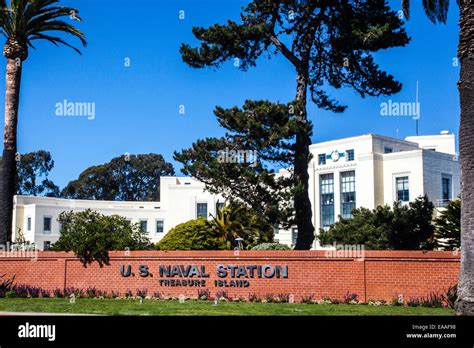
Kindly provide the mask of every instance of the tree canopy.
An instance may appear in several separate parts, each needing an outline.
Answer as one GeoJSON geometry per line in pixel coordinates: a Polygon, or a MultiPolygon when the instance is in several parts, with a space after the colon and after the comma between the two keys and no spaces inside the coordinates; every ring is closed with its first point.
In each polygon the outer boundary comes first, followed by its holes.
{"type": "Polygon", "coordinates": [[[432,250],[436,245],[434,238],[435,226],[433,222],[434,206],[425,195],[406,205],[396,201],[391,208],[387,205],[378,207],[372,210],[365,208],[354,209],[352,218],[342,218],[327,230],[321,229],[318,238],[322,245],[340,244],[345,245],[364,245],[365,249],[380,250],[417,250],[421,249],[432,250]]]}
{"type": "Polygon", "coordinates": [[[17,163],[17,189],[16,191],[18,195],[30,195],[34,196],[43,195],[49,197],[58,197],[60,193],[60,189],[47,177],[54,166],[54,161],[50,153],[43,150],[20,155],[17,163]]]}
{"type": "Polygon", "coordinates": [[[146,250],[151,248],[150,242],[146,235],[146,232],[141,231],[138,224],[132,224],[123,217],[117,215],[109,216],[103,215],[95,211],[89,209],[81,212],[62,212],[58,219],[61,226],[61,233],[58,241],[53,244],[52,250],[57,251],[73,251],[85,267],[94,262],[98,262],[101,267],[109,264],[109,251],[146,250]]]}
{"type": "Polygon", "coordinates": [[[140,154],[138,155],[126,155],[114,158],[106,164],[89,167],[79,175],[79,179],[69,182],[62,192],[62,196],[66,198],[81,199],[106,200],[127,201],[150,201],[159,200],[159,194],[160,176],[174,175],[173,165],[165,161],[161,154],[140,154]]]}
{"type": "Polygon", "coordinates": [[[450,201],[446,207],[435,220],[436,230],[436,240],[439,248],[446,250],[452,250],[460,248],[461,242],[461,199],[455,199],[457,200],[450,201]]]}
{"type": "Polygon", "coordinates": [[[230,109],[218,107],[214,110],[219,124],[227,130],[224,138],[208,138],[199,140],[193,144],[191,148],[175,153],[174,158],[183,164],[182,172],[186,175],[191,175],[204,183],[210,192],[222,194],[228,201],[240,201],[246,204],[257,213],[266,218],[267,222],[271,224],[291,225],[294,221],[291,200],[293,182],[290,176],[275,176],[274,168],[284,168],[291,165],[294,148],[294,142],[296,122],[290,118],[289,106],[284,104],[275,104],[268,101],[246,101],[243,108],[234,107],[230,109]]]}
{"type": "Polygon", "coordinates": [[[362,97],[369,96],[391,95],[400,91],[402,85],[376,64],[373,55],[377,50],[406,45],[409,41],[400,18],[386,4],[385,0],[310,1],[274,0],[255,0],[250,2],[241,10],[240,23],[228,19],[227,24],[216,24],[207,28],[193,27],[193,34],[200,43],[196,48],[182,43],[180,50],[184,62],[195,68],[211,67],[218,68],[226,61],[233,60],[235,66],[244,71],[257,64],[257,60],[263,55],[271,56],[277,54],[283,55],[292,66],[297,76],[294,103],[295,111],[292,115],[297,122],[294,153],[292,159],[292,169],[294,212],[295,222],[298,228],[297,249],[309,249],[315,236],[311,218],[311,204],[308,194],[308,164],[311,158],[309,151],[312,127],[308,122],[306,104],[308,98],[320,108],[340,113],[347,107],[331,97],[331,90],[349,86],[362,97]]]}

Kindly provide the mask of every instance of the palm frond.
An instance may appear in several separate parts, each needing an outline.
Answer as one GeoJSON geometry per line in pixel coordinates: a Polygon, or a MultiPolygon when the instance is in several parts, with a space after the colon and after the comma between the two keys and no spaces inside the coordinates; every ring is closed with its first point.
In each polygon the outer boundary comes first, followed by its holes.
{"type": "MultiPolygon", "coordinates": [[[[31,41],[41,39],[46,40],[52,43],[56,46],[59,46],[59,44],[62,44],[75,50],[78,54],[82,54],[81,51],[64,40],[58,37],[50,36],[45,34],[39,33],[34,35],[27,41],[30,43],[31,41]]],[[[32,46],[33,45],[29,44],[30,45],[32,46]]]]}
{"type": "Polygon", "coordinates": [[[428,18],[434,23],[440,22],[445,24],[447,19],[448,14],[449,4],[449,0],[423,0],[422,2],[424,10],[428,18]]]}
{"type": "Polygon", "coordinates": [[[408,20],[410,17],[410,0],[402,0],[402,8],[405,16],[408,20]]]}
{"type": "Polygon", "coordinates": [[[72,18],[79,23],[83,20],[78,16],[79,10],[71,7],[57,6],[60,0],[9,0],[0,0],[0,29],[2,34],[8,38],[13,37],[24,41],[28,47],[35,48],[31,43],[32,40],[45,40],[50,42],[57,46],[64,45],[71,48],[80,53],[79,49],[68,42],[61,34],[66,34],[78,38],[84,48],[87,44],[84,33],[65,20],[72,18]]]}

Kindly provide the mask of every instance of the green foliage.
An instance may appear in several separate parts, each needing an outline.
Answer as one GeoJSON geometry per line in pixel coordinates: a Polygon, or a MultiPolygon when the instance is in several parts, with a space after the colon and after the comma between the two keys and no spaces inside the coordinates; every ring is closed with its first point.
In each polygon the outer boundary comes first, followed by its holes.
{"type": "Polygon", "coordinates": [[[309,2],[253,0],[241,12],[241,24],[230,20],[224,25],[217,24],[207,28],[197,27],[193,28],[193,34],[200,42],[200,46],[194,48],[187,44],[183,44],[180,49],[184,61],[192,67],[201,68],[208,66],[217,68],[230,59],[238,59],[240,69],[245,71],[251,66],[255,66],[258,58],[266,52],[270,55],[280,53],[293,64],[298,73],[306,75],[311,99],[318,107],[338,112],[344,111],[345,107],[332,100],[326,91],[327,87],[340,88],[345,86],[351,87],[362,96],[397,93],[402,86],[381,69],[374,61],[372,53],[380,49],[405,45],[410,41],[397,14],[388,7],[383,0],[373,1],[362,1],[348,0],[330,4],[318,1],[309,2]]]}
{"type": "Polygon", "coordinates": [[[275,243],[262,243],[253,247],[252,250],[291,250],[291,248],[285,244],[275,243]]]}
{"type": "Polygon", "coordinates": [[[108,163],[101,165],[91,167],[82,172],[77,180],[72,181],[62,190],[62,196],[66,198],[81,199],[106,200],[129,201],[150,201],[159,200],[159,192],[160,176],[174,175],[174,170],[172,164],[166,162],[162,156],[158,154],[141,154],[139,155],[126,155],[114,158],[108,163]]]}
{"type": "Polygon", "coordinates": [[[243,244],[243,249],[248,250],[261,243],[266,243],[273,242],[274,234],[274,229],[264,216],[256,212],[252,209],[244,205],[244,206],[239,205],[239,203],[234,202],[229,205],[232,207],[236,205],[242,207],[242,208],[235,218],[244,228],[242,238],[244,239],[243,244]]]}
{"type": "Polygon", "coordinates": [[[447,250],[452,250],[460,248],[461,242],[461,199],[457,199],[449,202],[445,210],[442,211],[439,216],[435,219],[436,231],[435,235],[438,247],[447,250]]]}
{"type": "MultiPolygon", "coordinates": [[[[330,97],[334,88],[350,87],[362,97],[369,96],[391,95],[401,90],[401,84],[375,64],[373,54],[376,50],[407,45],[409,39],[396,12],[392,11],[383,0],[369,1],[350,0],[333,2],[319,1],[281,1],[253,0],[241,9],[240,22],[229,20],[224,25],[216,24],[207,28],[193,27],[193,34],[200,43],[198,47],[182,44],[180,50],[183,61],[194,68],[219,67],[226,61],[232,60],[235,66],[244,71],[253,66],[265,52],[270,56],[279,53],[291,64],[297,76],[293,108],[289,113],[298,126],[274,137],[266,137],[271,141],[276,139],[295,140],[290,156],[293,174],[288,184],[282,188],[271,175],[267,167],[249,169],[241,166],[236,167],[237,182],[232,175],[232,169],[224,170],[212,160],[212,152],[218,151],[208,139],[200,142],[207,150],[199,150],[199,142],[176,159],[184,163],[187,170],[218,192],[238,192],[239,198],[266,217],[270,223],[287,224],[292,217],[299,230],[296,249],[309,249],[315,236],[311,220],[311,205],[308,193],[308,164],[311,158],[309,147],[311,140],[312,126],[308,119],[306,105],[308,97],[319,108],[342,113],[346,107],[330,97]],[[294,214],[286,203],[289,199],[280,199],[279,194],[292,195],[294,206],[294,214]],[[219,174],[230,174],[229,186],[223,186],[219,174]],[[255,196],[262,199],[261,207],[253,201],[255,196]],[[285,203],[282,207],[273,203],[272,198],[285,203]],[[264,206],[269,207],[270,211],[261,211],[264,206]],[[292,139],[293,130],[296,136],[292,139]]],[[[228,136],[220,141],[238,149],[255,150],[252,145],[266,130],[265,123],[246,123],[246,118],[252,119],[253,113],[234,109],[224,110],[225,118],[238,117],[238,123],[227,122],[221,123],[225,128],[242,133],[237,137],[228,136]],[[245,148],[239,144],[241,134],[252,140],[245,148]]],[[[280,154],[278,150],[269,156],[270,161],[278,162],[280,154]]],[[[272,144],[273,149],[287,151],[283,146],[272,144]]],[[[220,140],[212,139],[215,144],[220,140]]]]}
{"type": "Polygon", "coordinates": [[[207,220],[203,218],[199,218],[177,225],[166,234],[161,241],[156,244],[157,249],[162,250],[223,250],[228,249],[228,247],[219,234],[217,230],[213,228],[207,220]]]}
{"type": "Polygon", "coordinates": [[[326,231],[321,229],[318,238],[322,245],[340,244],[351,245],[364,245],[366,249],[373,250],[384,250],[388,249],[401,250],[413,250],[424,249],[431,250],[435,247],[434,236],[435,227],[432,221],[434,206],[425,195],[418,198],[413,202],[408,205],[403,205],[399,202],[395,202],[392,209],[388,205],[380,206],[373,210],[362,208],[354,209],[352,218],[346,219],[342,218],[326,231]]]}
{"type": "Polygon", "coordinates": [[[183,173],[195,177],[206,184],[206,188],[212,193],[220,193],[230,201],[242,201],[258,214],[265,217],[268,223],[289,226],[293,224],[294,211],[291,202],[293,180],[290,176],[277,178],[273,172],[273,168],[277,167],[284,168],[291,166],[296,123],[290,116],[290,106],[283,104],[274,104],[267,101],[247,101],[242,109],[236,107],[229,109],[216,108],[215,113],[219,122],[228,132],[224,138],[209,138],[193,143],[192,148],[184,150],[180,153],[176,152],[174,158],[183,164],[183,173]]]}
{"type": "Polygon", "coordinates": [[[102,268],[103,264],[109,265],[109,257],[108,252],[115,250],[145,250],[151,248],[150,242],[146,236],[146,233],[142,232],[137,224],[132,224],[123,217],[117,215],[107,216],[98,213],[89,209],[81,212],[62,212],[59,217],[58,220],[61,225],[61,232],[59,240],[54,244],[52,250],[57,251],[73,251],[81,261],[85,267],[96,260],[102,268]]]}
{"type": "Polygon", "coordinates": [[[17,187],[16,191],[18,195],[30,195],[34,196],[43,195],[49,197],[58,197],[60,192],[59,187],[54,184],[48,177],[49,172],[54,168],[54,161],[49,152],[42,150],[39,151],[33,152],[21,155],[20,159],[17,163],[17,187]]]}
{"type": "MultiPolygon", "coordinates": [[[[64,6],[51,6],[58,3],[60,0],[11,0],[8,7],[6,0],[1,0],[0,5],[1,9],[0,14],[0,32],[9,39],[13,38],[25,49],[28,47],[34,48],[33,41],[38,40],[44,40],[48,41],[56,46],[63,45],[70,47],[80,54],[80,50],[70,44],[64,39],[63,35],[68,34],[78,38],[83,46],[86,46],[86,41],[83,33],[75,27],[62,19],[75,20],[80,23],[82,20],[77,9],[64,6]],[[61,33],[61,37],[55,36],[54,32],[61,33]]],[[[21,56],[22,60],[26,59],[27,53],[26,57],[21,56]]]]}

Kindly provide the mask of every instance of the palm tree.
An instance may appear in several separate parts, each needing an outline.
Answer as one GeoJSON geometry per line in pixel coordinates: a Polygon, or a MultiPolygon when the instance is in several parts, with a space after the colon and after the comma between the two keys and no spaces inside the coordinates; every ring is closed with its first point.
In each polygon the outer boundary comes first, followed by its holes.
{"type": "MultiPolygon", "coordinates": [[[[460,28],[458,52],[458,58],[460,62],[460,79],[458,83],[460,98],[460,127],[459,136],[461,172],[461,197],[462,201],[461,214],[461,269],[458,290],[458,298],[455,305],[457,315],[474,315],[474,136],[474,13],[474,0],[456,0],[460,10],[460,28]]],[[[433,22],[446,23],[450,0],[423,0],[424,9],[429,19],[433,22]]],[[[409,19],[410,0],[402,0],[402,4],[405,14],[409,19]]]]}
{"type": "Polygon", "coordinates": [[[241,237],[244,231],[244,227],[237,219],[238,214],[242,212],[244,208],[242,205],[236,208],[229,206],[225,207],[217,210],[216,216],[211,215],[212,219],[211,224],[214,229],[219,235],[219,239],[226,243],[231,250],[236,246],[236,238],[241,237]]]}
{"type": "Polygon", "coordinates": [[[75,20],[81,21],[77,9],[60,6],[56,6],[59,0],[0,0],[0,31],[7,39],[4,48],[4,55],[7,59],[6,78],[5,119],[3,158],[1,165],[2,176],[0,182],[0,244],[5,245],[7,240],[11,240],[12,226],[13,197],[14,193],[16,166],[15,158],[17,150],[17,135],[18,113],[22,68],[23,62],[27,59],[29,48],[34,48],[32,41],[37,40],[46,40],[57,46],[62,45],[68,46],[80,54],[80,50],[72,46],[62,38],[54,35],[64,33],[77,37],[84,47],[86,43],[83,33],[70,24],[61,19],[65,17],[75,20]]]}

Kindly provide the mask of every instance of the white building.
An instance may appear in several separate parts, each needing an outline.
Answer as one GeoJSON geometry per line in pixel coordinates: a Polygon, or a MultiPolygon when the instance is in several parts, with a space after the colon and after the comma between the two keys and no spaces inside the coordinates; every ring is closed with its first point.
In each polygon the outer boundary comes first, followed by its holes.
{"type": "Polygon", "coordinates": [[[13,217],[15,233],[13,240],[22,233],[26,241],[34,242],[38,249],[46,249],[59,238],[60,228],[58,218],[62,211],[80,211],[91,209],[105,215],[119,215],[124,217],[132,223],[139,223],[142,229],[148,232],[150,240],[154,243],[160,241],[167,232],[178,224],[200,217],[209,217],[209,213],[215,216],[217,208],[224,206],[224,200],[219,196],[211,194],[204,190],[204,184],[192,178],[184,177],[160,177],[160,202],[132,202],[62,199],[45,197],[15,196],[13,217]]]}
{"type": "MultiPolygon", "coordinates": [[[[391,204],[395,201],[409,202],[421,195],[427,194],[429,199],[438,207],[442,207],[450,200],[458,196],[460,191],[460,167],[455,150],[455,136],[443,131],[440,135],[409,137],[403,140],[373,134],[369,134],[314,144],[310,148],[313,158],[309,167],[310,174],[309,193],[313,211],[313,223],[317,232],[321,228],[326,228],[337,220],[339,216],[350,217],[351,210],[356,207],[364,207],[372,209],[380,205],[391,204]]],[[[224,203],[222,197],[211,194],[204,190],[204,184],[192,178],[180,177],[162,177],[160,185],[160,202],[126,202],[75,200],[21,196],[15,197],[14,220],[15,236],[20,230],[28,241],[34,242],[39,248],[46,248],[58,239],[60,228],[56,218],[63,211],[92,209],[108,215],[116,214],[124,216],[132,222],[140,223],[153,242],[157,242],[174,226],[200,216],[214,215],[218,206],[224,203]]],[[[294,228],[289,231],[281,230],[275,235],[275,239],[282,243],[293,245],[298,231],[294,228]]],[[[316,241],[314,248],[321,248],[316,241]]]]}

